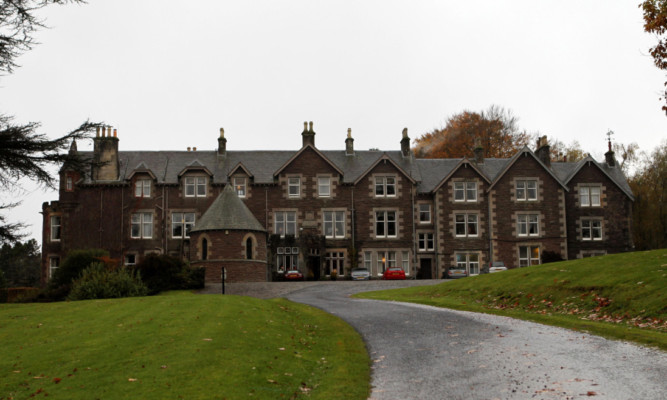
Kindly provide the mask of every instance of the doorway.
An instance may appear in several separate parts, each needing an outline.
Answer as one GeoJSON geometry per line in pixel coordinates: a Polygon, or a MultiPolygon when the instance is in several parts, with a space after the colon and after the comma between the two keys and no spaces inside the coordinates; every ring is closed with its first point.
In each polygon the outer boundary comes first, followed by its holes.
{"type": "Polygon", "coordinates": [[[433,279],[432,272],[432,259],[430,258],[420,258],[419,263],[419,270],[417,274],[417,279],[433,279]]]}

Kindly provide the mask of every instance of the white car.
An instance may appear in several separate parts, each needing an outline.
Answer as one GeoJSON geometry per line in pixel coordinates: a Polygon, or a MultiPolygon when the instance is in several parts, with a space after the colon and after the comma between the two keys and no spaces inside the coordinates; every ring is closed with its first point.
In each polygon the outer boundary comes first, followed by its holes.
{"type": "Polygon", "coordinates": [[[356,268],[352,270],[351,274],[352,280],[370,280],[370,274],[368,270],[364,268],[356,268]]]}
{"type": "Polygon", "coordinates": [[[495,261],[489,264],[489,273],[493,273],[507,270],[507,268],[504,263],[505,262],[499,261],[495,261]]]}

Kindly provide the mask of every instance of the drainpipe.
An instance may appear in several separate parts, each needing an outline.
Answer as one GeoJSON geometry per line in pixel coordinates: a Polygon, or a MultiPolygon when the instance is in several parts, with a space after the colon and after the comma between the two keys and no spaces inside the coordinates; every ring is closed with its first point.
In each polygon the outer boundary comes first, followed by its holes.
{"type": "Polygon", "coordinates": [[[489,263],[493,262],[493,242],[492,219],[492,215],[491,192],[489,192],[487,196],[488,210],[487,218],[488,220],[489,243],[489,263]]]}
{"type": "MultiPolygon", "coordinates": [[[[411,198],[412,208],[411,212],[412,216],[412,233],[413,255],[413,264],[412,268],[414,272],[416,269],[414,266],[416,263],[416,236],[415,213],[415,193],[416,189],[413,185],[411,188],[411,198]]],[[[411,275],[416,278],[415,274],[411,275]]]]}
{"type": "Polygon", "coordinates": [[[435,192],[434,197],[434,202],[433,217],[432,215],[434,226],[435,236],[434,241],[435,239],[435,263],[436,279],[440,278],[439,257],[440,253],[439,242],[439,222],[437,218],[439,208],[438,207],[438,194],[439,193],[435,192]]]}

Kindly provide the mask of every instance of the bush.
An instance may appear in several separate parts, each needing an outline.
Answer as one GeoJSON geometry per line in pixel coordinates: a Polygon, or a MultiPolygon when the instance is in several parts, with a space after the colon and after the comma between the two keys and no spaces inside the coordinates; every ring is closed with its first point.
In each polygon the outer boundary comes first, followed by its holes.
{"type": "Polygon", "coordinates": [[[82,272],[80,277],[73,282],[71,290],[68,296],[68,300],[78,300],[145,296],[148,291],[138,274],[126,268],[109,269],[102,262],[97,262],[92,264],[82,272]]]}
{"type": "Polygon", "coordinates": [[[203,272],[195,272],[191,279],[191,271],[184,261],[171,256],[165,255],[150,254],[141,261],[135,268],[140,274],[142,280],[148,288],[149,294],[156,294],[162,291],[184,289],[189,289],[190,283],[195,284],[192,280],[196,280],[199,273],[203,279],[203,272]]]}
{"type": "Polygon", "coordinates": [[[563,261],[563,259],[560,253],[551,251],[544,251],[542,254],[542,264],[547,264],[547,263],[563,261]]]}
{"type": "Polygon", "coordinates": [[[71,250],[55,271],[49,282],[49,288],[53,290],[61,289],[65,288],[65,296],[69,291],[73,280],[77,279],[85,269],[93,263],[98,262],[101,257],[108,257],[109,253],[105,250],[101,249],[87,249],[83,250],[71,250]]]}
{"type": "Polygon", "coordinates": [[[186,272],[187,272],[186,276],[185,287],[182,289],[203,289],[205,286],[205,268],[201,267],[196,268],[192,268],[186,267],[186,272]]]}

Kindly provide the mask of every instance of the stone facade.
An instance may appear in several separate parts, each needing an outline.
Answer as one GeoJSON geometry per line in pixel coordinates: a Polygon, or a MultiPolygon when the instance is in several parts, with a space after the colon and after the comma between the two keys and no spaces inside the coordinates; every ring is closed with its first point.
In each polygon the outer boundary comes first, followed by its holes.
{"type": "Polygon", "coordinates": [[[335,269],[344,277],[356,266],[368,268],[374,278],[391,265],[404,268],[409,277],[441,278],[449,267],[466,268],[471,274],[482,272],[490,261],[502,261],[510,268],[536,264],[548,258],[569,259],[632,250],[630,219],[633,197],[625,179],[609,153],[606,161],[598,162],[589,157],[573,164],[549,159],[545,138],[538,153],[525,148],[509,159],[484,159],[478,150],[474,160],[460,159],[420,160],[404,150],[410,141],[404,129],[400,151],[356,151],[350,131],[340,151],[320,151],[316,146],[312,124],[303,128],[301,149],[294,151],[229,151],[223,130],[215,151],[119,151],[117,134],[96,137],[94,151],[77,153],[91,160],[91,170],[83,173],[62,168],[58,200],[43,204],[43,282],[70,250],[82,248],[104,248],[127,264],[139,262],[146,254],[154,252],[173,255],[207,267],[207,280],[218,281],[224,262],[231,280],[254,281],[274,278],[286,269],[295,268],[312,278],[321,278],[335,269]],[[265,232],[253,232],[256,243],[253,258],[248,258],[244,248],[247,231],[190,232],[228,185],[234,188],[241,200],[265,232]],[[201,238],[207,238],[206,258],[202,258],[201,238]]]}

